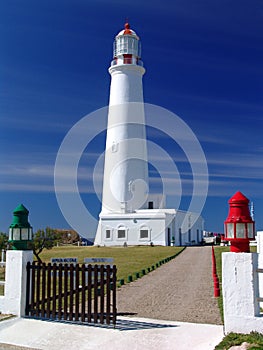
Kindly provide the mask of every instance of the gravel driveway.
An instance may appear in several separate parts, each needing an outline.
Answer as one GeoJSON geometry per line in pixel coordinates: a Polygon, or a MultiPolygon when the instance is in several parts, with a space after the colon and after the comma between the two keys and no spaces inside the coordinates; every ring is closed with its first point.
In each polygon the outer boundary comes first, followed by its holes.
{"type": "Polygon", "coordinates": [[[131,314],[135,316],[166,320],[186,322],[214,324],[222,324],[216,298],[213,297],[212,263],[211,256],[211,246],[205,246],[203,247],[188,247],[176,258],[145,276],[129,284],[125,285],[118,289],[117,294],[117,305],[118,313],[131,314]]]}

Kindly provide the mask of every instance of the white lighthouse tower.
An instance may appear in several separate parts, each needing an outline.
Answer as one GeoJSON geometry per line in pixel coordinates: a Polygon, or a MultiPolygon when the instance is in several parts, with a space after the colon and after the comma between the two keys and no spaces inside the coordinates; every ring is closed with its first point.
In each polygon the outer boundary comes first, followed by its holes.
{"type": "Polygon", "coordinates": [[[102,206],[102,213],[128,213],[144,207],[147,198],[148,186],[148,171],[143,98],[142,77],[145,72],[140,58],[141,50],[139,38],[135,32],[131,30],[129,24],[126,22],[125,27],[115,38],[114,45],[114,57],[109,70],[111,79],[107,134],[104,171],[102,206]]]}
{"type": "Polygon", "coordinates": [[[102,208],[94,244],[110,246],[126,244],[130,245],[147,244],[170,245],[173,241],[177,246],[196,238],[195,242],[200,242],[203,223],[202,219],[197,222],[194,235],[189,231],[185,234],[181,235],[181,226],[185,216],[193,217],[194,213],[188,213],[173,209],[164,209],[163,195],[148,195],[148,166],[142,79],[145,72],[141,58],[141,46],[139,37],[130,27],[127,22],[124,29],[115,37],[113,58],[109,71],[111,78],[106,144],[104,168],[102,202],[102,208]]]}

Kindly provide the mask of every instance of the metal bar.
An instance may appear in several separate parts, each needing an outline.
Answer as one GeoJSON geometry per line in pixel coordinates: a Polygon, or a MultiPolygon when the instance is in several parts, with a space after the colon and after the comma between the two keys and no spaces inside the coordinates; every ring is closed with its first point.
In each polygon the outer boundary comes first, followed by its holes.
{"type": "Polygon", "coordinates": [[[256,269],[256,272],[261,273],[263,273],[263,269],[259,268],[260,269],[256,269]]]}
{"type": "Polygon", "coordinates": [[[263,302],[263,297],[258,297],[257,300],[259,302],[263,302]]]}

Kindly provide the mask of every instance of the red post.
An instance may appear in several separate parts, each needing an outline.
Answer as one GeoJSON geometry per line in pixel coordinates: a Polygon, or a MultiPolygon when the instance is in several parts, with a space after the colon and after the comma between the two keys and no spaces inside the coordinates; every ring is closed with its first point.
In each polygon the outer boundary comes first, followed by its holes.
{"type": "Polygon", "coordinates": [[[219,281],[216,268],[216,262],[214,250],[214,248],[212,245],[212,274],[214,285],[214,297],[219,297],[220,295],[219,281]]]}

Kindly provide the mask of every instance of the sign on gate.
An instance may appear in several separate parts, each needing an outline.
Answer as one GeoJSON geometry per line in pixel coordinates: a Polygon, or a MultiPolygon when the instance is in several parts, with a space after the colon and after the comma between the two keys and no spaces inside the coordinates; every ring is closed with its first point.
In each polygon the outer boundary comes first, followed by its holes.
{"type": "Polygon", "coordinates": [[[64,263],[62,264],[69,263],[78,263],[78,258],[72,257],[68,258],[51,258],[51,263],[64,263]]]}
{"type": "Polygon", "coordinates": [[[95,263],[103,263],[101,264],[109,263],[113,263],[114,259],[112,258],[105,258],[95,257],[93,258],[84,258],[84,263],[90,263],[88,264],[95,263]]]}

